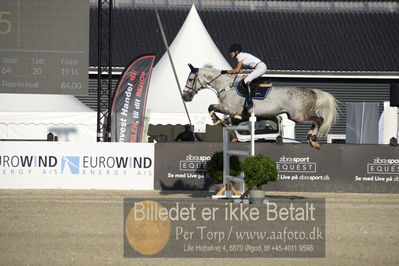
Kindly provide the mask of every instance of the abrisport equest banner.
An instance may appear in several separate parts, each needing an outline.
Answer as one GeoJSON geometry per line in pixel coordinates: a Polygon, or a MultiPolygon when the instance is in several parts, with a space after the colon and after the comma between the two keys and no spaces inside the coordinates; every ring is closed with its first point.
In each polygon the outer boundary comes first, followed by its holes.
{"type": "Polygon", "coordinates": [[[261,204],[247,204],[224,200],[198,199],[144,199],[124,198],[124,230],[124,258],[138,257],[159,258],[164,257],[216,258],[233,257],[241,258],[250,257],[313,257],[317,258],[325,257],[325,199],[289,198],[272,197],[266,200],[261,204]]]}

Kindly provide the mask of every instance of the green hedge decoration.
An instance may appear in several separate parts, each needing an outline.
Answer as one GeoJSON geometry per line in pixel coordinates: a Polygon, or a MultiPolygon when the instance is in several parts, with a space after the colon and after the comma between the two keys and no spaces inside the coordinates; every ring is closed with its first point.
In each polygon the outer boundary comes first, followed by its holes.
{"type": "Polygon", "coordinates": [[[250,156],[245,159],[241,166],[242,170],[245,175],[245,183],[247,187],[251,189],[267,183],[271,181],[275,181],[278,176],[276,163],[268,157],[261,154],[254,156],[250,156]]]}
{"type": "MultiPolygon", "coordinates": [[[[210,160],[207,163],[207,165],[208,173],[212,181],[216,183],[222,183],[223,181],[223,153],[221,150],[220,152],[216,152],[212,155],[210,160]]],[[[236,156],[230,156],[230,175],[233,176],[238,176],[241,172],[241,163],[238,157],[236,156]]]]}

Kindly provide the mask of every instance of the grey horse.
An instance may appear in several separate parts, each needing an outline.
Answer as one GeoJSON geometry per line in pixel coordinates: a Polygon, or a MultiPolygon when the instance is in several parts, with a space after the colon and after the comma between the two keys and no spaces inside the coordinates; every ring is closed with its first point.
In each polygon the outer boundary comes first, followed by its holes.
{"type": "Polygon", "coordinates": [[[214,68],[210,65],[206,65],[201,68],[196,68],[189,64],[191,71],[188,77],[183,93],[183,100],[187,102],[191,101],[198,92],[203,89],[209,89],[214,90],[219,100],[220,104],[211,104],[208,109],[212,120],[215,124],[224,123],[214,112],[218,112],[229,116],[238,119],[248,118],[249,114],[255,112],[256,118],[274,117],[285,112],[290,119],[296,122],[310,124],[312,125],[307,137],[309,144],[313,147],[320,148],[320,144],[317,141],[317,137],[325,136],[329,131],[336,120],[338,116],[338,107],[336,99],[330,94],[321,90],[290,87],[271,87],[266,98],[262,100],[253,100],[253,108],[246,112],[243,109],[245,98],[238,95],[236,91],[236,87],[238,82],[237,75],[225,74],[221,74],[220,70],[214,68]]]}

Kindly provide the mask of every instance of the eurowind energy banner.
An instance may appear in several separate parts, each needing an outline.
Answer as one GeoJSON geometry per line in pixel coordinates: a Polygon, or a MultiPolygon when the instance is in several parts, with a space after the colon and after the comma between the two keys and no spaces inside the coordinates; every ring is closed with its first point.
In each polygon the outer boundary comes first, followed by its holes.
{"type": "Polygon", "coordinates": [[[144,121],[147,97],[153,64],[155,59],[155,55],[145,55],[133,60],[131,64],[125,69],[115,91],[112,107],[111,116],[111,124],[112,142],[141,142],[144,125],[144,121]]]}

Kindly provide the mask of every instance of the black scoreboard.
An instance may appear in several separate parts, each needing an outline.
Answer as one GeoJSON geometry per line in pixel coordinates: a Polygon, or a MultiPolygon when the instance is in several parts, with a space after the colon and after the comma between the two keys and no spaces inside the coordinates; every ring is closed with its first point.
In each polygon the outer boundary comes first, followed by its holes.
{"type": "Polygon", "coordinates": [[[88,60],[89,38],[89,0],[0,0],[0,93],[38,93],[84,95],[88,93],[88,60]]]}

